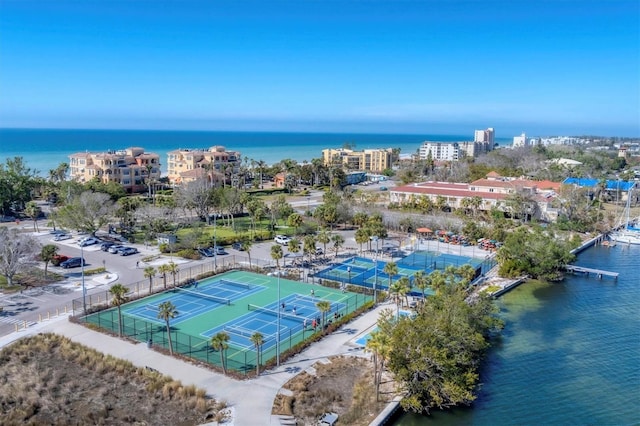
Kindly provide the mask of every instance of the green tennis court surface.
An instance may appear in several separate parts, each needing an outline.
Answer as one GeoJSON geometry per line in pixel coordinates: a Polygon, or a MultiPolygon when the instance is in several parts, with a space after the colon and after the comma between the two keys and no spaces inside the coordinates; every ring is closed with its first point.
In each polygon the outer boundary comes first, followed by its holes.
{"type": "MultiPolygon", "coordinates": [[[[153,344],[169,347],[165,321],[158,318],[159,304],[169,301],[175,305],[178,315],[170,321],[173,351],[196,359],[218,365],[222,364],[220,354],[211,348],[211,338],[221,331],[229,335],[229,347],[226,352],[227,368],[243,372],[255,370],[257,351],[250,337],[257,332],[263,335],[262,363],[275,357],[278,332],[278,316],[280,316],[280,353],[287,350],[310,336],[328,322],[356,310],[372,298],[366,295],[273,277],[241,271],[235,271],[192,282],[180,289],[172,289],[125,304],[121,308],[124,334],[141,342],[152,340],[153,344]],[[328,302],[329,311],[322,313],[316,304],[321,301],[328,302]],[[280,297],[278,297],[278,280],[280,289],[280,297]]],[[[118,334],[118,312],[115,307],[87,316],[86,321],[118,334]]]]}

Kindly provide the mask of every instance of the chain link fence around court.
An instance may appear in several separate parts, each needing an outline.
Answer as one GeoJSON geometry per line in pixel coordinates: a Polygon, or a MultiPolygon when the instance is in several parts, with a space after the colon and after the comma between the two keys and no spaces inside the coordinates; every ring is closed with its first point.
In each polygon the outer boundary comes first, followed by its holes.
{"type": "MultiPolygon", "coordinates": [[[[129,304],[142,303],[139,299],[173,289],[174,281],[177,286],[190,282],[203,275],[213,275],[233,270],[245,270],[252,271],[272,266],[274,262],[251,258],[250,264],[248,257],[235,255],[185,268],[181,268],[174,274],[159,275],[126,285],[129,304]]],[[[89,323],[118,335],[120,326],[117,308],[112,306],[113,295],[107,290],[72,300],[72,315],[82,322],[89,323]]],[[[222,360],[220,352],[214,350],[209,339],[184,333],[172,327],[171,336],[173,351],[195,360],[222,367],[222,360]]],[[[141,342],[148,343],[169,349],[169,338],[166,325],[122,314],[122,335],[141,342]]],[[[255,371],[257,354],[256,348],[244,348],[231,345],[225,352],[226,368],[244,374],[255,371]]],[[[305,328],[301,325],[281,332],[280,341],[280,353],[288,351],[311,336],[315,332],[305,328]]],[[[337,312],[340,318],[359,309],[372,299],[371,295],[354,294],[348,298],[337,312]]],[[[261,351],[261,364],[276,357],[276,345],[265,346],[265,350],[261,351]]]]}
{"type": "MultiPolygon", "coordinates": [[[[177,271],[173,273],[160,274],[157,270],[160,265],[141,263],[139,268],[143,269],[148,266],[154,267],[157,271],[153,277],[122,285],[128,289],[127,296],[130,300],[134,300],[151,295],[192,280],[204,275],[211,275],[232,270],[241,270],[254,271],[270,267],[274,264],[274,260],[250,259],[244,256],[230,255],[194,266],[182,267],[180,263],[176,263],[177,271]]],[[[80,315],[85,311],[90,312],[108,307],[112,301],[113,296],[107,289],[102,292],[95,292],[84,297],[77,298],[72,301],[72,316],[80,315]]],[[[173,261],[169,259],[161,264],[168,264],[173,261]]]]}
{"type": "MultiPolygon", "coordinates": [[[[257,358],[257,348],[238,347],[229,340],[228,349],[222,354],[214,349],[210,339],[185,333],[171,326],[170,338],[173,351],[186,357],[222,368],[222,362],[224,358],[227,370],[232,370],[244,375],[251,373],[256,370],[257,358]]],[[[85,316],[81,321],[116,334],[120,334],[120,326],[122,335],[137,341],[160,347],[169,350],[170,345],[166,325],[160,321],[155,322],[128,315],[123,312],[120,321],[117,308],[109,308],[85,316]]],[[[280,332],[280,354],[288,351],[312,336],[316,330],[305,327],[302,321],[299,325],[280,332]]],[[[325,321],[325,326],[331,324],[336,318],[340,318],[353,312],[364,306],[372,297],[361,294],[354,294],[347,299],[340,301],[341,305],[329,314],[325,321]]],[[[275,336],[265,336],[264,350],[261,351],[261,365],[275,358],[277,354],[277,346],[275,342],[275,336]]],[[[134,304],[144,303],[141,301],[129,302],[134,304]]],[[[259,309],[254,312],[265,313],[259,309]]]]}

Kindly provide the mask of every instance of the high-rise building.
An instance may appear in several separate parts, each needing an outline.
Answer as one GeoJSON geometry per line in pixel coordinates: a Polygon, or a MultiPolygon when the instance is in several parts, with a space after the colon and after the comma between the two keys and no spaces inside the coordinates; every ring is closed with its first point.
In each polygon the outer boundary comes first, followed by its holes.
{"type": "Polygon", "coordinates": [[[420,146],[419,153],[419,158],[422,160],[430,159],[436,161],[456,161],[464,155],[464,151],[461,150],[458,142],[436,142],[426,141],[420,146]]]}
{"type": "MultiPolygon", "coordinates": [[[[476,151],[481,151],[485,153],[492,151],[495,145],[495,133],[494,128],[488,128],[485,130],[476,130],[474,136],[474,140],[477,146],[476,151]]],[[[475,154],[477,155],[481,152],[475,154]]]]}
{"type": "Polygon", "coordinates": [[[160,180],[161,175],[159,155],[154,153],[145,153],[143,148],[137,147],[131,147],[124,150],[111,150],[106,152],[96,153],[86,152],[69,155],[70,179],[84,183],[96,178],[105,183],[114,182],[123,186],[127,192],[132,193],[146,191],[150,181],[160,180]]]}
{"type": "Polygon", "coordinates": [[[523,133],[519,136],[515,136],[513,139],[513,145],[511,145],[515,148],[520,147],[524,147],[528,145],[528,141],[525,133],[523,133]]]}
{"type": "Polygon", "coordinates": [[[366,171],[381,172],[388,168],[391,168],[393,161],[393,148],[379,149],[366,149],[362,151],[356,151],[349,149],[341,148],[339,149],[326,149],[322,150],[324,165],[339,164],[346,165],[348,169],[353,170],[366,171]]]}

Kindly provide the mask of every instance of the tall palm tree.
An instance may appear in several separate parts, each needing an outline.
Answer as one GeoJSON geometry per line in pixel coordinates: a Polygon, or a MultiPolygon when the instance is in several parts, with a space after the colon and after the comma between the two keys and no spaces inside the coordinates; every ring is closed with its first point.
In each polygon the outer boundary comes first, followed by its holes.
{"type": "Polygon", "coordinates": [[[429,276],[425,275],[424,271],[418,271],[414,276],[414,286],[419,289],[421,290],[422,294],[423,302],[425,299],[425,292],[426,288],[430,286],[430,280],[429,276]]]}
{"type": "Polygon", "coordinates": [[[149,294],[151,294],[152,293],[153,279],[156,273],[156,269],[152,266],[146,266],[144,270],[144,276],[145,278],[149,278],[149,285],[150,283],[149,290],[149,294]]]}
{"type": "Polygon", "coordinates": [[[332,236],[331,240],[333,243],[333,247],[335,251],[335,257],[337,258],[340,249],[344,244],[345,241],[343,236],[339,234],[336,234],[332,236]]]}
{"type": "Polygon", "coordinates": [[[167,265],[168,267],[168,272],[172,274],[173,278],[173,286],[175,289],[176,285],[176,276],[179,272],[180,271],[178,265],[172,261],[167,265]]]}
{"type": "Polygon", "coordinates": [[[370,231],[366,228],[360,228],[356,230],[355,235],[355,240],[360,246],[360,254],[362,257],[363,249],[363,244],[364,244],[370,241],[370,236],[371,238],[370,231]]]}
{"type": "Polygon", "coordinates": [[[158,318],[164,320],[166,325],[167,333],[168,337],[170,354],[173,355],[172,339],[171,338],[170,320],[174,318],[179,314],[175,306],[169,300],[160,304],[159,307],[158,318]]]}
{"type": "Polygon", "coordinates": [[[389,288],[391,288],[393,277],[398,274],[398,268],[396,263],[394,262],[389,262],[384,266],[383,271],[384,273],[388,275],[389,279],[389,288]]]}
{"type": "MultiPolygon", "coordinates": [[[[411,283],[408,277],[404,276],[403,275],[396,283],[398,286],[398,295],[400,299],[405,299],[405,302],[407,306],[409,305],[408,300],[408,294],[411,290],[411,283]]],[[[399,309],[398,312],[399,314],[399,309]]]]}
{"type": "Polygon", "coordinates": [[[122,332],[123,328],[122,322],[121,305],[126,303],[127,299],[126,294],[129,291],[126,287],[119,283],[112,285],[109,291],[113,297],[112,304],[116,306],[118,311],[119,336],[122,336],[122,332]]]}
{"type": "Polygon", "coordinates": [[[227,332],[222,331],[214,335],[211,340],[211,345],[213,349],[220,352],[221,362],[224,374],[226,375],[226,351],[229,346],[227,342],[231,339],[227,332]]]}
{"type": "Polygon", "coordinates": [[[43,246],[41,250],[40,257],[45,264],[44,275],[46,279],[48,267],[49,262],[55,257],[59,249],[58,245],[52,244],[48,244],[43,246]]]}
{"type": "Polygon", "coordinates": [[[163,264],[158,267],[158,273],[162,274],[164,290],[165,289],[167,288],[166,277],[167,279],[167,274],[170,273],[170,266],[167,264],[163,264]]]}
{"type": "MultiPolygon", "coordinates": [[[[300,252],[300,242],[301,241],[296,238],[292,238],[287,245],[289,252],[295,255],[300,252]]],[[[292,259],[292,266],[295,261],[295,256],[293,261],[292,259]]]]}
{"type": "Polygon", "coordinates": [[[331,305],[329,301],[323,300],[322,300],[318,302],[317,301],[316,306],[321,313],[322,315],[322,325],[324,326],[326,323],[326,313],[331,309],[331,305]]]}
{"type": "Polygon", "coordinates": [[[25,214],[30,217],[33,221],[34,232],[39,232],[38,224],[37,223],[37,219],[41,212],[41,208],[37,205],[35,201],[30,201],[26,203],[24,210],[25,214]]]}
{"type": "Polygon", "coordinates": [[[379,330],[376,330],[370,334],[370,338],[365,345],[365,351],[372,353],[374,368],[374,384],[376,391],[376,400],[379,400],[379,390],[382,379],[382,374],[384,369],[385,361],[388,357],[389,352],[391,348],[389,336],[385,333],[379,330]]]}
{"type": "Polygon", "coordinates": [[[281,246],[279,245],[274,245],[272,246],[271,247],[271,256],[276,262],[276,263],[278,270],[280,269],[279,262],[279,260],[283,258],[283,251],[281,246]]]}
{"type": "Polygon", "coordinates": [[[326,257],[327,249],[327,245],[331,240],[331,234],[328,229],[323,229],[319,231],[317,235],[317,239],[319,243],[323,244],[323,252],[326,257]]]}
{"type": "Polygon", "coordinates": [[[316,239],[314,235],[306,235],[303,240],[303,253],[308,255],[309,257],[309,263],[313,262],[312,261],[312,256],[315,254],[316,250],[316,239]]]}
{"type": "Polygon", "coordinates": [[[260,332],[256,332],[249,338],[254,345],[256,349],[256,373],[258,377],[260,373],[261,350],[264,343],[264,337],[260,332]]]}
{"type": "Polygon", "coordinates": [[[389,293],[392,299],[396,306],[397,311],[396,312],[396,318],[399,314],[399,309],[401,301],[401,298],[402,286],[399,280],[389,286],[389,293]]]}
{"type": "Polygon", "coordinates": [[[252,268],[251,259],[251,250],[253,243],[250,239],[246,239],[241,242],[241,248],[242,250],[247,252],[248,257],[249,261],[249,268],[252,268]]]}

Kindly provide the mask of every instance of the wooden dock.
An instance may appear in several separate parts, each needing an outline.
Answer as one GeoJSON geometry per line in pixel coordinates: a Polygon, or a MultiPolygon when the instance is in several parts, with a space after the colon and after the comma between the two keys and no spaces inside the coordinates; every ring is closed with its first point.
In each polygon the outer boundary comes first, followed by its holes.
{"type": "Polygon", "coordinates": [[[570,271],[575,273],[594,274],[600,279],[604,276],[613,277],[611,278],[617,279],[619,273],[591,268],[584,267],[573,265],[566,265],[565,267],[567,271],[570,271]]]}

